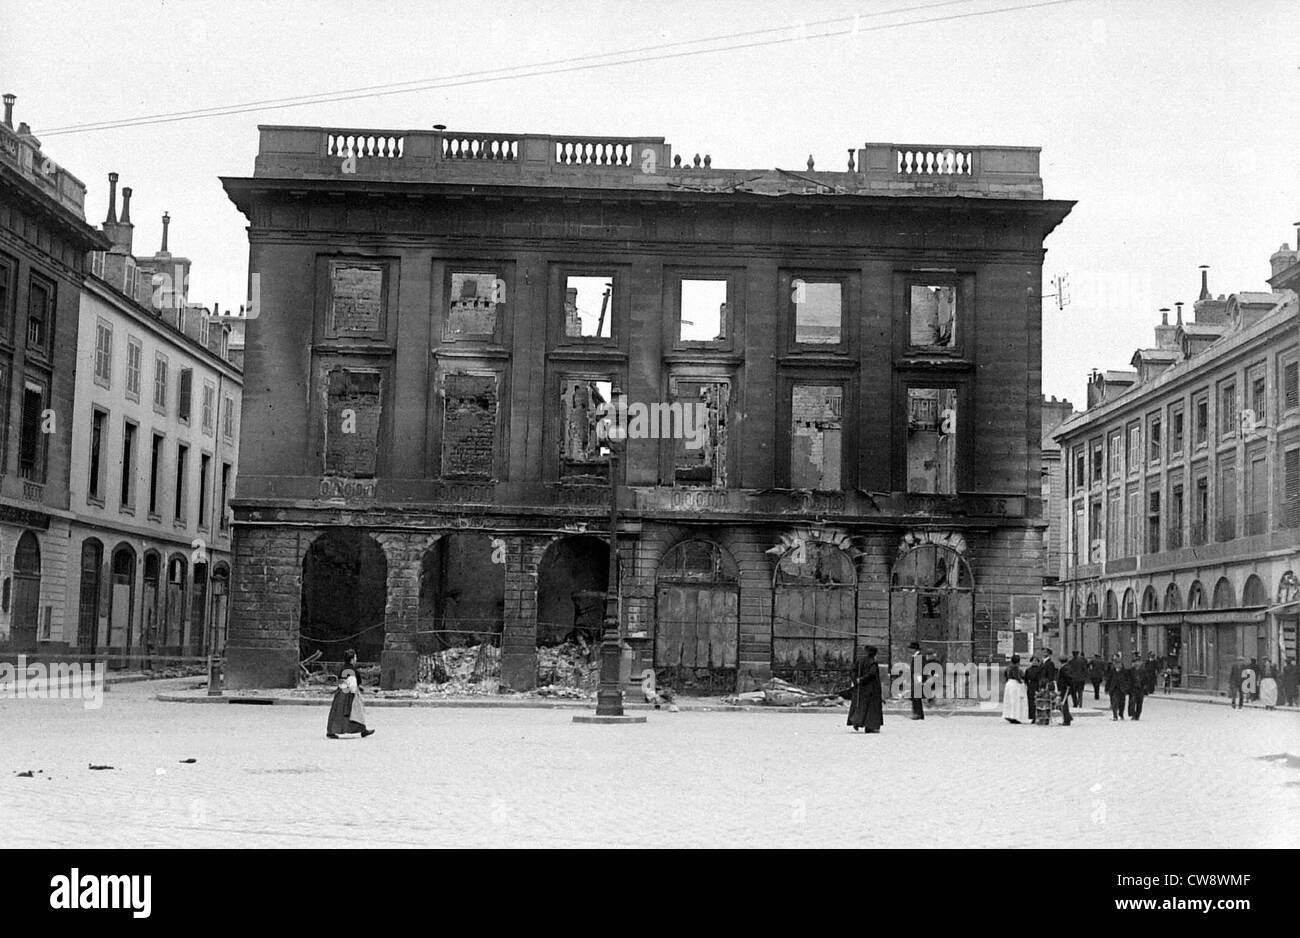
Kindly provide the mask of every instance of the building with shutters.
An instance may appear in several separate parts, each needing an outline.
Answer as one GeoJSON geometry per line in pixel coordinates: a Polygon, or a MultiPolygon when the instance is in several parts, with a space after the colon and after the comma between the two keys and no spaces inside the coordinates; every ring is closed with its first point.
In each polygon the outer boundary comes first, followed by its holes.
{"type": "Polygon", "coordinates": [[[1093,372],[1088,384],[1088,409],[1066,420],[1054,434],[1065,457],[1063,585],[1068,645],[1108,657],[1115,652],[1170,655],[1180,661],[1183,687],[1224,691],[1235,658],[1285,660],[1296,656],[1298,557],[1300,553],[1300,320],[1296,291],[1300,283],[1300,252],[1284,245],[1272,258],[1271,292],[1247,292],[1213,298],[1205,274],[1190,323],[1178,303],[1174,324],[1165,309],[1152,347],[1135,351],[1129,372],[1093,372]]]}
{"type": "Polygon", "coordinates": [[[66,617],[64,598],[76,567],[69,568],[69,489],[79,304],[87,252],[106,246],[104,236],[86,223],[84,213],[85,185],[47,156],[26,123],[13,126],[14,95],[4,95],[4,120],[0,127],[0,654],[50,654],[62,651],[66,617]]]}
{"type": "Polygon", "coordinates": [[[72,440],[70,570],[80,571],[67,590],[64,643],[80,656],[107,656],[110,667],[153,666],[223,651],[228,619],[232,554],[229,506],[238,465],[238,418],[243,376],[230,360],[229,328],[215,312],[188,300],[190,259],[169,252],[169,216],[163,213],[161,249],[151,256],[134,254],[130,188],[123,188],[119,215],[117,173],[109,173],[109,208],[102,228],[109,247],[91,254],[81,298],[72,440]]]}
{"type": "Polygon", "coordinates": [[[717,169],[709,156],[684,160],[662,139],[265,126],[252,177],[222,179],[230,198],[249,220],[250,284],[241,474],[235,509],[235,586],[227,675],[232,686],[292,685],[299,659],[318,649],[334,661],[349,644],[380,666],[384,686],[411,686],[420,654],[454,641],[498,643],[504,684],[524,690],[538,682],[538,647],[597,629],[608,572],[610,458],[600,426],[608,407],[625,416],[628,439],[617,468],[619,624],[633,673],[652,666],[665,686],[725,693],[775,675],[812,686],[840,683],[862,645],[898,661],[914,639],[942,660],[962,663],[995,655],[1015,627],[1037,629],[1046,559],[1040,455],[1040,301],[1043,242],[1073,205],[1044,198],[1036,148],[867,145],[850,149],[845,170],[717,169]]]}

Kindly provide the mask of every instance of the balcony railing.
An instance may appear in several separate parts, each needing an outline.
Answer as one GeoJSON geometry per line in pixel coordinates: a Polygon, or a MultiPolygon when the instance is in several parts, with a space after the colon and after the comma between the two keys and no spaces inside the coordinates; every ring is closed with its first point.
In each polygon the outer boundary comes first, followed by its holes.
{"type": "Polygon", "coordinates": [[[1166,529],[1165,550],[1172,550],[1181,549],[1183,542],[1182,524],[1172,524],[1166,529]]]}
{"type": "MultiPolygon", "coordinates": [[[[285,178],[354,178],[396,181],[480,182],[648,188],[664,188],[683,179],[693,188],[735,189],[740,180],[762,170],[715,167],[710,156],[674,159],[672,149],[662,137],[611,137],[430,130],[263,126],[254,176],[285,178]]],[[[1011,198],[1042,198],[1038,148],[868,143],[850,152],[846,167],[808,169],[806,176],[832,192],[900,195],[968,193],[1011,198]]]]}
{"type": "Polygon", "coordinates": [[[1237,525],[1235,516],[1218,518],[1215,527],[1216,541],[1223,542],[1234,539],[1237,535],[1237,525]]]}
{"type": "Polygon", "coordinates": [[[1190,534],[1190,544],[1193,546],[1204,546],[1208,541],[1208,525],[1203,523],[1191,525],[1190,534]]]}

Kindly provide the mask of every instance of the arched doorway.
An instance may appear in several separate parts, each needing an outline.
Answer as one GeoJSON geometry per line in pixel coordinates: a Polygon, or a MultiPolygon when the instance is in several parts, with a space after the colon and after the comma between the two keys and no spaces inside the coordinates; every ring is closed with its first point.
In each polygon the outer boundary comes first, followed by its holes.
{"type": "Polygon", "coordinates": [[[224,655],[228,623],[229,585],[229,567],[224,563],[218,563],[214,570],[211,581],[211,613],[210,617],[212,638],[210,648],[212,653],[219,656],[224,655]]]}
{"type": "Polygon", "coordinates": [[[119,544],[114,550],[111,563],[111,590],[109,616],[109,646],[121,648],[124,655],[129,655],[134,643],[133,627],[134,593],[136,558],[134,549],[128,544],[119,544]]]}
{"type": "Polygon", "coordinates": [[[700,693],[733,692],[736,688],[738,672],[739,614],[739,575],[734,561],[713,541],[692,539],[676,544],[662,558],[656,576],[656,603],[654,645],[654,664],[660,684],[700,693]]]}
{"type": "Polygon", "coordinates": [[[974,660],[973,629],[973,579],[968,562],[957,550],[944,544],[921,543],[902,554],[896,562],[891,577],[891,628],[890,641],[891,663],[909,661],[912,653],[907,646],[912,642],[919,642],[926,656],[943,664],[968,663],[974,660]]]}
{"type": "Polygon", "coordinates": [[[772,672],[774,676],[811,689],[828,690],[843,686],[851,669],[856,648],[856,607],[857,577],[852,558],[838,546],[818,540],[800,540],[782,554],[775,570],[772,636],[772,672]]]}
{"type": "Polygon", "coordinates": [[[537,644],[548,645],[562,642],[575,632],[588,641],[598,641],[602,631],[604,600],[608,586],[609,548],[604,540],[590,536],[564,536],[550,545],[539,563],[537,577],[537,644]]]}
{"type": "Polygon", "coordinates": [[[141,621],[143,649],[146,655],[146,665],[152,665],[151,657],[164,638],[160,630],[159,608],[162,556],[155,550],[149,550],[144,554],[142,617],[141,621]]]}
{"type": "Polygon", "coordinates": [[[315,540],[304,557],[300,622],[300,653],[305,658],[319,649],[326,661],[340,661],[345,650],[354,648],[361,663],[378,663],[383,646],[387,582],[387,562],[381,546],[368,534],[352,528],[330,530],[315,540]]]}
{"type": "Polygon", "coordinates": [[[188,565],[185,557],[179,554],[173,554],[168,560],[165,598],[164,631],[163,643],[166,648],[164,654],[171,656],[184,654],[185,604],[188,565]]]}
{"type": "Polygon", "coordinates": [[[194,656],[206,655],[208,651],[207,644],[208,631],[206,623],[208,579],[208,563],[196,561],[193,565],[192,584],[190,594],[189,638],[187,653],[194,656]]]}
{"type": "Polygon", "coordinates": [[[452,647],[469,647],[484,643],[499,644],[504,622],[505,582],[504,546],[488,533],[457,532],[444,536],[427,550],[422,558],[419,591],[419,618],[417,647],[424,655],[452,647]]]}
{"type": "Polygon", "coordinates": [[[17,544],[15,552],[13,583],[13,610],[11,643],[15,651],[34,650],[37,642],[41,580],[41,554],[38,540],[32,532],[24,531],[17,544]]]}
{"type": "Polygon", "coordinates": [[[91,537],[83,542],[81,554],[77,651],[83,655],[94,655],[97,649],[100,608],[100,590],[103,555],[103,545],[98,539],[91,537]]]}

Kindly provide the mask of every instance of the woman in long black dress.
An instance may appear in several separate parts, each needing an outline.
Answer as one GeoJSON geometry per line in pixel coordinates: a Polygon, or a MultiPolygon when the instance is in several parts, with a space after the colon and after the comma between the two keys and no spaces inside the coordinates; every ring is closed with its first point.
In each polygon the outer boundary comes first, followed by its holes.
{"type": "Polygon", "coordinates": [[[855,663],[850,713],[847,722],[856,730],[862,728],[868,733],[878,733],[883,723],[882,689],[876,648],[869,645],[855,663]]]}
{"type": "Polygon", "coordinates": [[[340,682],[332,703],[327,730],[327,738],[336,739],[340,734],[359,733],[363,738],[372,735],[375,731],[366,727],[364,705],[360,691],[356,655],[355,651],[350,649],[345,653],[343,666],[340,673],[340,682]]]}

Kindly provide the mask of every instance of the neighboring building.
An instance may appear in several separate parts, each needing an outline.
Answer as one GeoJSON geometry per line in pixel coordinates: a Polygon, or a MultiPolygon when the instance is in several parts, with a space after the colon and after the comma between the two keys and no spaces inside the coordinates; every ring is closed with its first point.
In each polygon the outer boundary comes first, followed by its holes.
{"type": "Polygon", "coordinates": [[[1106,655],[1153,651],[1180,657],[1185,687],[1224,690],[1235,657],[1279,660],[1296,654],[1297,575],[1300,568],[1300,391],[1297,377],[1300,329],[1296,290],[1300,277],[1297,252],[1285,248],[1272,258],[1274,292],[1211,298],[1204,273],[1193,322],[1184,323],[1180,303],[1174,325],[1165,310],[1153,348],[1137,350],[1132,361],[1137,373],[1092,373],[1088,410],[1066,421],[1054,435],[1067,455],[1066,548],[1067,637],[1070,645],[1106,655]]]}
{"type": "Polygon", "coordinates": [[[84,220],[85,185],[46,156],[25,122],[13,130],[14,95],[4,95],[4,122],[0,133],[0,471],[0,652],[56,654],[66,649],[68,630],[64,611],[69,585],[69,472],[73,430],[74,378],[78,337],[78,309],[87,252],[105,246],[105,238],[84,220]]]}
{"type": "Polygon", "coordinates": [[[1075,650],[1061,646],[1063,618],[1059,581],[1064,572],[1063,544],[1065,477],[1065,469],[1060,448],[1052,437],[1053,432],[1065,420],[1073,414],[1073,405],[1067,400],[1058,401],[1054,395],[1049,401],[1044,395],[1041,405],[1041,423],[1042,497],[1047,528],[1044,532],[1046,555],[1046,571],[1043,581],[1041,625],[1044,639],[1054,652],[1075,650]]]}
{"type": "Polygon", "coordinates": [[[151,257],[134,256],[129,189],[123,189],[122,218],[117,215],[117,173],[112,173],[105,231],[111,246],[92,255],[82,296],[72,448],[71,511],[71,559],[80,565],[80,589],[68,589],[66,619],[77,626],[66,637],[82,655],[107,653],[113,666],[222,652],[227,621],[231,562],[229,500],[235,481],[242,378],[228,359],[228,333],[208,309],[188,302],[189,259],[168,252],[169,217],[164,213],[161,250],[151,257]]]}
{"type": "Polygon", "coordinates": [[[850,151],[848,171],[718,170],[707,156],[684,167],[661,138],[590,138],[263,126],[254,177],[222,180],[250,224],[250,274],[259,300],[247,323],[247,385],[240,487],[235,503],[235,591],[227,673],[232,686],[293,684],[300,656],[319,647],[335,660],[348,643],[380,664],[385,686],[410,686],[419,653],[446,637],[500,642],[504,683],[524,689],[537,681],[537,647],[598,623],[608,573],[609,459],[597,429],[601,407],[621,390],[633,432],[618,466],[620,625],[636,670],[655,666],[666,685],[727,691],[776,674],[810,685],[839,682],[863,644],[899,661],[915,638],[949,662],[988,657],[1015,623],[1036,629],[1046,565],[1040,472],[1041,267],[1044,241],[1074,203],[1044,200],[1037,149],[982,147],[948,149],[871,144],[850,151]],[[635,414],[668,404],[702,421],[691,444],[635,414]]]}

